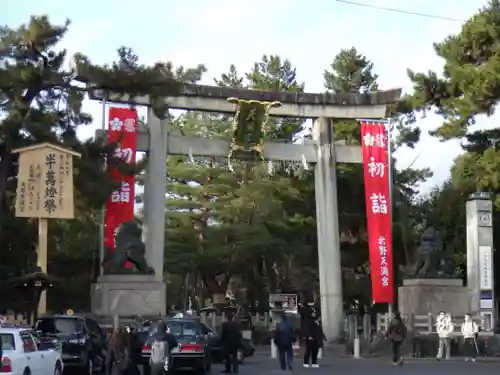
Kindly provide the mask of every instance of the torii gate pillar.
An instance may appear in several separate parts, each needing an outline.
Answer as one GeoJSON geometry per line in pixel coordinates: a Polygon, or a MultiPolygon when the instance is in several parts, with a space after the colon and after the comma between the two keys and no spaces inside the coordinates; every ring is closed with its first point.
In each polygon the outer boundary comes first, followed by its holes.
{"type": "Polygon", "coordinates": [[[146,247],[146,257],[147,263],[153,267],[157,281],[163,282],[164,273],[165,223],[166,179],[166,162],[168,154],[167,129],[167,120],[156,117],[151,107],[149,107],[147,119],[149,140],[148,159],[147,167],[145,175],[144,208],[144,216],[143,235],[146,247]]]}
{"type": "Polygon", "coordinates": [[[329,118],[320,118],[315,121],[313,129],[313,137],[316,143],[318,159],[315,168],[315,185],[318,251],[319,275],[320,289],[322,326],[326,337],[330,341],[341,337],[344,318],[343,309],[342,276],[338,209],[335,144],[333,138],[333,130],[329,118]]]}

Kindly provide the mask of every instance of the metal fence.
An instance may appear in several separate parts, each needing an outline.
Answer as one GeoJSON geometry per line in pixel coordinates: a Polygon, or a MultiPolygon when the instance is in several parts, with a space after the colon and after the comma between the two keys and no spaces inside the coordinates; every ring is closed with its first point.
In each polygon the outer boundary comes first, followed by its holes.
{"type": "MultiPolygon", "coordinates": [[[[371,341],[373,338],[386,330],[391,318],[389,314],[365,315],[350,314],[345,317],[344,322],[344,331],[346,341],[351,342],[357,337],[362,339],[371,341]]],[[[402,317],[406,324],[409,331],[422,335],[428,335],[436,333],[435,323],[437,316],[431,313],[425,314],[406,315],[402,317]]],[[[251,322],[251,327],[253,331],[272,331],[276,323],[272,313],[258,313],[249,317],[251,322]]],[[[110,329],[117,324],[139,324],[147,319],[152,317],[127,317],[121,316],[114,319],[108,318],[97,319],[103,329],[110,329]]],[[[213,313],[204,313],[198,314],[194,313],[193,316],[197,317],[211,328],[217,331],[226,317],[224,313],[219,314],[213,313]]],[[[479,316],[472,317],[481,328],[481,334],[492,334],[493,328],[489,317],[479,316]]],[[[6,320],[16,323],[27,323],[24,314],[9,311],[4,316],[6,320]]],[[[452,321],[454,325],[454,336],[460,335],[460,328],[463,321],[463,316],[452,316],[452,321]]],[[[300,314],[294,320],[294,325],[298,330],[300,327],[300,314]]]]}
{"type": "MultiPolygon", "coordinates": [[[[370,341],[376,336],[386,331],[391,318],[390,314],[378,314],[374,316],[367,314],[360,316],[355,314],[346,316],[344,329],[345,333],[345,337],[347,341],[352,342],[356,337],[370,341]]],[[[437,334],[435,324],[437,316],[430,313],[427,314],[420,314],[406,315],[402,316],[408,330],[415,334],[424,335],[428,335],[437,334]]],[[[480,335],[492,335],[493,328],[489,317],[481,316],[474,316],[473,319],[481,328],[480,335]]],[[[454,326],[454,331],[451,336],[460,336],[461,325],[463,322],[463,316],[452,316],[452,322],[454,326]]]]}

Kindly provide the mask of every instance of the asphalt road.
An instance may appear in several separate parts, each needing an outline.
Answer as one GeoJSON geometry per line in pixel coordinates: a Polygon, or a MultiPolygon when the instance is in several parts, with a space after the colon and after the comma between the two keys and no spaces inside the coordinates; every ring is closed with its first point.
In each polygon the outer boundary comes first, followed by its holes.
{"type": "MultiPolygon", "coordinates": [[[[345,358],[339,359],[323,360],[320,364],[320,368],[316,369],[308,368],[303,368],[301,362],[297,361],[294,365],[293,370],[293,374],[297,375],[328,375],[332,374],[339,375],[388,375],[392,374],[417,375],[441,375],[445,373],[456,375],[470,375],[472,371],[480,371],[482,375],[498,375],[500,372],[500,361],[483,361],[479,360],[475,363],[466,363],[459,359],[455,359],[449,362],[438,362],[429,359],[421,360],[408,360],[401,367],[392,365],[389,360],[383,359],[361,359],[357,360],[345,358]]],[[[245,364],[240,367],[239,375],[267,375],[282,374],[286,372],[280,369],[277,360],[273,360],[266,358],[254,358],[248,360],[245,364]]],[[[218,374],[222,372],[222,365],[216,365],[212,370],[212,374],[218,374]]],[[[292,373],[289,370],[285,373],[292,373]]]]}
{"type": "MultiPolygon", "coordinates": [[[[478,372],[482,375],[498,375],[500,372],[500,360],[479,360],[475,363],[465,363],[459,359],[453,359],[448,362],[438,362],[430,359],[408,360],[401,366],[392,366],[389,360],[383,359],[362,359],[356,360],[347,358],[335,359],[325,359],[320,362],[320,368],[315,369],[309,368],[303,368],[300,360],[296,360],[293,367],[293,371],[282,371],[279,367],[278,361],[262,356],[252,358],[248,358],[245,362],[239,369],[239,375],[269,375],[282,374],[305,375],[384,375],[398,374],[399,375],[442,375],[446,373],[454,375],[471,375],[471,371],[478,372]]],[[[222,374],[223,369],[223,365],[219,364],[213,364],[211,375],[215,375],[222,374]]],[[[65,371],[64,375],[72,375],[78,372],[65,371]]],[[[182,372],[182,374],[195,374],[191,372],[182,372]]]]}

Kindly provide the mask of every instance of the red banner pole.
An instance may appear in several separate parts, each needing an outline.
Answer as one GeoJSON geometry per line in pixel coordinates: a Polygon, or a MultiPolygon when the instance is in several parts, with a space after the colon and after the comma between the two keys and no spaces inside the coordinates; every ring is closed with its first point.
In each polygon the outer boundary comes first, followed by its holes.
{"type": "MultiPolygon", "coordinates": [[[[391,248],[394,249],[393,244],[393,198],[394,180],[394,176],[392,154],[392,133],[391,128],[392,124],[389,118],[387,124],[387,146],[388,168],[388,177],[389,203],[389,209],[391,241],[391,248]]],[[[392,249],[391,260],[390,258],[391,267],[390,268],[392,272],[391,278],[393,281],[393,300],[388,305],[388,313],[392,316],[394,309],[394,301],[397,294],[397,284],[395,267],[394,258],[394,254],[392,249]]]]}
{"type": "MultiPolygon", "coordinates": [[[[105,257],[105,234],[106,212],[106,204],[104,204],[101,209],[100,215],[99,238],[99,265],[98,263],[99,276],[103,276],[104,272],[103,264],[105,257]]],[[[106,99],[104,96],[102,103],[102,113],[101,130],[104,132],[106,129],[106,108],[107,106],[106,99]]],[[[105,160],[103,165],[103,169],[106,170],[107,168],[107,160],[105,160]]]]}

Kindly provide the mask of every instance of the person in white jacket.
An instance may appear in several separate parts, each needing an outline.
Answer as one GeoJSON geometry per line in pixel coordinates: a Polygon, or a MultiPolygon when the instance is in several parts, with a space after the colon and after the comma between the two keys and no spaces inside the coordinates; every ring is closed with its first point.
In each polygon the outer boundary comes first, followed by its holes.
{"type": "Polygon", "coordinates": [[[461,332],[464,340],[466,355],[465,361],[470,361],[475,362],[475,358],[478,353],[477,342],[477,335],[479,331],[479,327],[472,319],[471,314],[465,314],[464,322],[461,327],[461,332]]]}
{"type": "Polygon", "coordinates": [[[450,314],[447,314],[443,311],[441,311],[438,316],[435,323],[438,336],[439,340],[439,344],[437,356],[438,361],[442,359],[444,352],[446,360],[450,359],[451,350],[450,343],[450,338],[454,330],[454,326],[450,314]]]}

